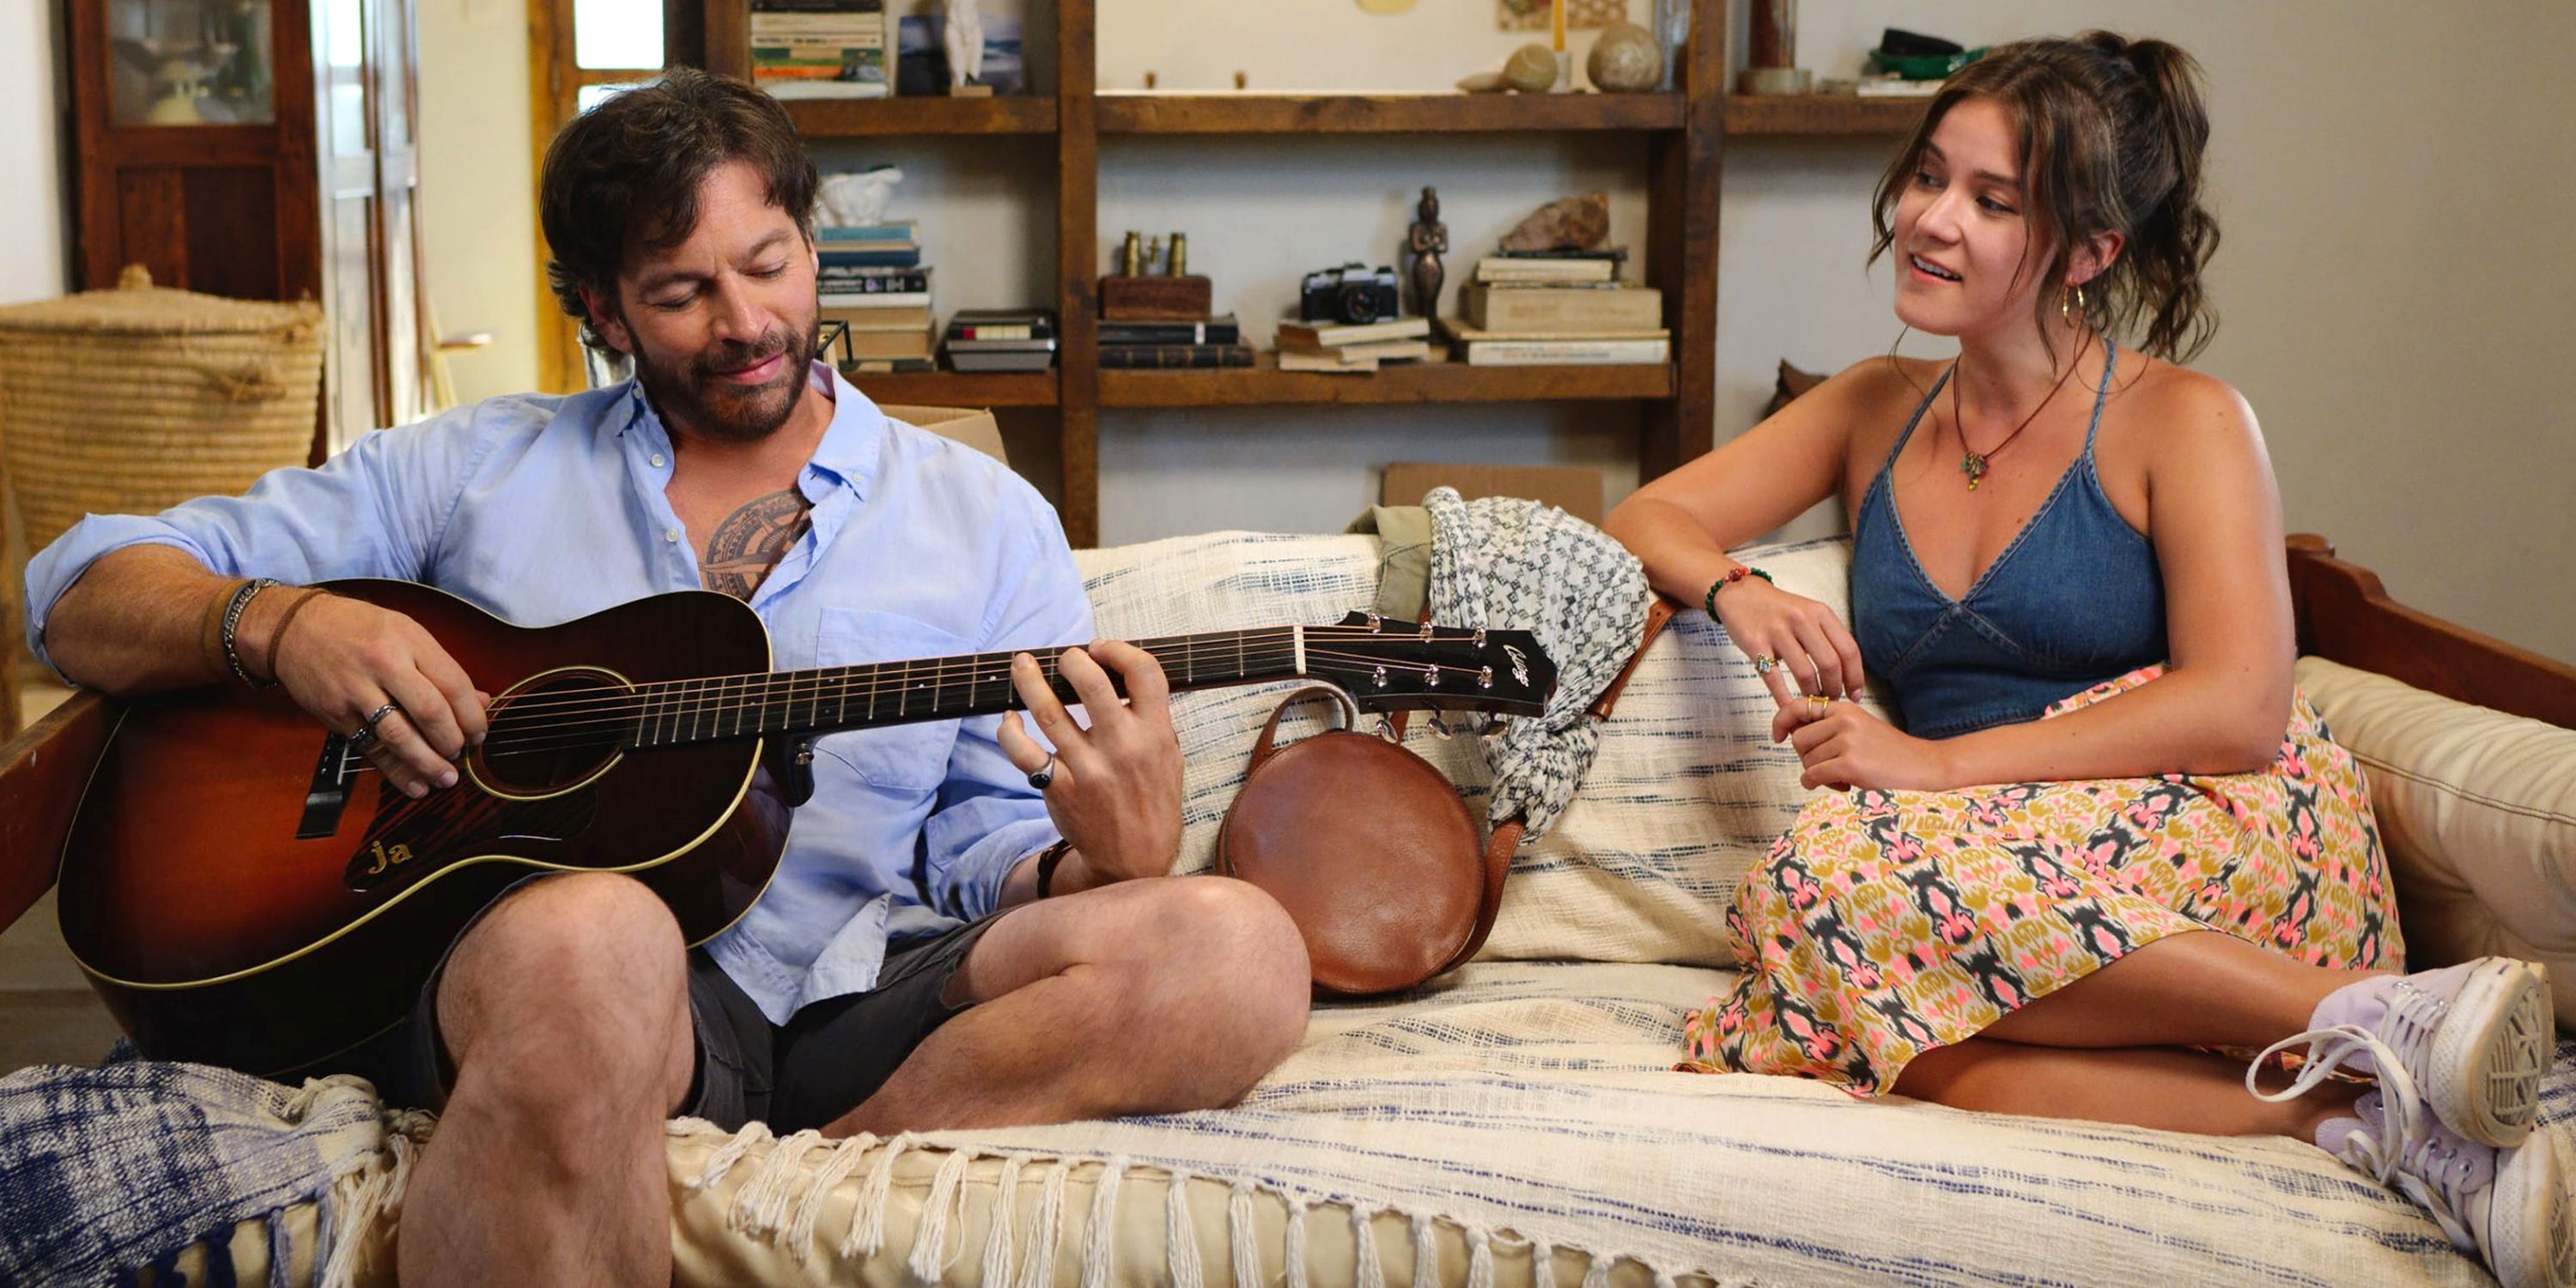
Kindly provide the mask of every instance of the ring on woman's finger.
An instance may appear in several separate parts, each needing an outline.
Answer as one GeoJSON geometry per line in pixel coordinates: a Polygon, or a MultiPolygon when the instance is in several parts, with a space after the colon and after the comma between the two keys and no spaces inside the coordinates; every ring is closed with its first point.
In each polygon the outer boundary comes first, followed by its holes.
{"type": "Polygon", "coordinates": [[[1778,668],[1782,665],[1779,659],[1767,654],[1753,656],[1752,661],[1757,676],[1766,676],[1773,670],[1778,668]]]}
{"type": "Polygon", "coordinates": [[[1829,695],[1818,693],[1811,693],[1804,696],[1811,717],[1820,717],[1829,711],[1833,700],[1829,695]]]}
{"type": "Polygon", "coordinates": [[[1045,765],[1038,769],[1027,774],[1027,780],[1032,789],[1042,792],[1047,790],[1051,784],[1057,767],[1057,757],[1050,754],[1045,765]]]}

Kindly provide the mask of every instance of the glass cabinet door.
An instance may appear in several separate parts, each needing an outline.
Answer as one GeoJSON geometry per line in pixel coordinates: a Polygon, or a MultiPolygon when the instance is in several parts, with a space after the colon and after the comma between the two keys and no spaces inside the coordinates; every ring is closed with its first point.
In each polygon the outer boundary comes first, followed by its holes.
{"type": "Polygon", "coordinates": [[[114,126],[170,126],[268,124],[275,121],[271,0],[106,0],[108,55],[107,82],[114,126]]]}

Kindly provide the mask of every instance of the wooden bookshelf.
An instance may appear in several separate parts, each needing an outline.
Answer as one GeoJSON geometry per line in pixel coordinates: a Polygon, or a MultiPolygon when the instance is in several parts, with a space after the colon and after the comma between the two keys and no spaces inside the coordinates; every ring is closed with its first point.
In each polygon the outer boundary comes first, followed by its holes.
{"type": "Polygon", "coordinates": [[[858,99],[790,100],[786,105],[790,118],[802,133],[815,137],[856,137],[974,135],[1048,135],[1056,130],[1056,103],[1051,99],[1020,96],[987,98],[914,97],[874,100],[858,99]]]}
{"type": "Polygon", "coordinates": [[[1684,122],[1684,96],[1677,94],[1610,95],[1593,93],[1556,95],[1163,93],[1147,91],[1116,91],[1097,94],[1101,134],[1315,134],[1626,131],[1679,130],[1684,122]]]}
{"type": "Polygon", "coordinates": [[[1724,99],[1723,127],[1730,136],[1900,136],[1910,133],[1923,117],[1930,100],[1923,98],[1863,98],[1852,95],[1728,96],[1724,99]]]}
{"type": "Polygon", "coordinates": [[[1669,364],[1519,367],[1472,367],[1456,362],[1390,365],[1374,373],[1353,375],[1279,371],[1274,354],[1264,352],[1250,368],[1195,370],[1105,370],[1100,373],[1100,405],[1115,408],[1163,408],[1305,404],[1373,405],[1615,399],[1642,400],[1670,398],[1675,383],[1669,364]]]}
{"type": "Polygon", "coordinates": [[[1059,404],[1058,371],[995,373],[940,371],[917,373],[860,373],[844,370],[845,378],[876,402],[906,405],[984,408],[1003,407],[1053,407],[1059,404]]]}
{"type": "MultiPolygon", "coordinates": [[[[1578,400],[1627,401],[1638,405],[1636,448],[1641,477],[1649,479],[1709,450],[1714,438],[1719,181],[1729,136],[1891,138],[1919,121],[1924,102],[1843,97],[1739,98],[1727,94],[1729,0],[1703,0],[1679,64],[1680,93],[1469,96],[1457,93],[1166,93],[1097,90],[1096,0],[1055,0],[1051,36],[1032,20],[1028,38],[1053,41],[1055,89],[1050,95],[981,99],[920,98],[792,102],[788,110],[800,129],[815,137],[1029,136],[1053,140],[1059,366],[1053,373],[878,375],[855,381],[874,398],[916,404],[1052,408],[1060,439],[1059,513],[1075,546],[1096,544],[1098,533],[1097,424],[1102,408],[1416,404],[1578,400]],[[1279,372],[1268,354],[1253,368],[1221,370],[1097,370],[1098,160],[1103,135],[1434,135],[1523,133],[1641,134],[1646,140],[1649,226],[1645,231],[1645,284],[1661,289],[1675,362],[1660,366],[1495,368],[1447,364],[1387,368],[1366,377],[1279,372]]],[[[744,75],[748,69],[745,0],[672,0],[703,9],[700,24],[674,23],[669,61],[744,75]]]]}

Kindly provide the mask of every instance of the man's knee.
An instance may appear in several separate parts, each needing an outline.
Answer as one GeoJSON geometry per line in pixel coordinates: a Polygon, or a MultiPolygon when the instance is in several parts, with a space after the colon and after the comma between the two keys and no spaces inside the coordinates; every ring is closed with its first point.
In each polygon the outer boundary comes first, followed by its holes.
{"type": "Polygon", "coordinates": [[[1145,988],[1138,995],[1174,997],[1186,1013],[1162,1018],[1201,1030],[1208,1038],[1220,1038],[1265,1073],[1304,1033],[1311,994],[1310,969],[1302,935],[1282,907],[1266,893],[1238,879],[1190,876],[1161,882],[1146,943],[1163,945],[1142,959],[1144,969],[1181,988],[1145,988]]]}
{"type": "Polygon", "coordinates": [[[457,946],[440,980],[437,1004],[441,1039],[460,1066],[478,1049],[504,1049],[539,1064],[598,1062],[587,1076],[612,1078],[621,1069],[654,1069],[673,1041],[672,1025],[687,1023],[685,945],[676,923],[656,895],[630,877],[576,872],[524,886],[492,908],[457,946]]]}

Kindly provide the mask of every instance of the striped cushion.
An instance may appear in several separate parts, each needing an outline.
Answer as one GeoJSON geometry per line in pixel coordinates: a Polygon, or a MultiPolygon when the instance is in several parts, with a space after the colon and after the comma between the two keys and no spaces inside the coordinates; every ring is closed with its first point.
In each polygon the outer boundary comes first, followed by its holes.
{"type": "MultiPolygon", "coordinates": [[[[1520,852],[1484,957],[1730,965],[1721,916],[1742,874],[1787,826],[1806,797],[1792,751],[1766,741],[1772,700],[1746,658],[1704,614],[1680,614],[1640,665],[1621,697],[1580,796],[1548,835],[1520,852]]],[[[1332,620],[1372,602],[1378,545],[1373,537],[1220,533],[1077,553],[1103,635],[1124,637],[1332,620]]],[[[1204,871],[1260,724],[1286,689],[1270,686],[1199,693],[1175,700],[1174,713],[1185,760],[1184,840],[1175,872],[1204,871]]],[[[1750,549],[1742,557],[1774,574],[1779,584],[1845,611],[1849,544],[1832,539],[1750,549]]],[[[1469,739],[1440,740],[1416,725],[1406,742],[1480,801],[1489,778],[1469,739]]],[[[1304,721],[1292,716],[1285,730],[1320,727],[1319,703],[1304,721]]]]}

